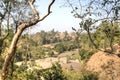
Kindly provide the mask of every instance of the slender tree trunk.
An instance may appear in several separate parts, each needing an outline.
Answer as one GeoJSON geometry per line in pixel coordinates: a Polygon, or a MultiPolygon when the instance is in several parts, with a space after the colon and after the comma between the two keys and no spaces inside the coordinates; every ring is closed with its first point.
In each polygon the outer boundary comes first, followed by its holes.
{"type": "Polygon", "coordinates": [[[106,42],[107,42],[106,38],[104,38],[103,47],[104,51],[106,51],[106,42]]]}
{"type": "Polygon", "coordinates": [[[14,36],[9,49],[7,53],[7,55],[4,62],[2,70],[2,80],[5,80],[6,76],[8,72],[7,72],[10,64],[13,56],[15,55],[15,51],[16,45],[21,34],[23,30],[24,29],[18,29],[18,30],[14,36]]]}
{"type": "Polygon", "coordinates": [[[0,38],[1,36],[1,25],[0,27],[0,38]]]}
{"type": "Polygon", "coordinates": [[[0,39],[2,36],[2,20],[0,20],[0,39]]]}
{"type": "Polygon", "coordinates": [[[2,51],[3,39],[2,41],[1,30],[1,21],[0,24],[0,55],[2,51]]]}
{"type": "Polygon", "coordinates": [[[89,31],[89,30],[88,28],[87,33],[91,42],[96,49],[98,49],[98,47],[94,42],[94,40],[93,40],[89,31]]]}
{"type": "Polygon", "coordinates": [[[0,38],[0,54],[1,56],[2,50],[3,40],[4,39],[0,38]]]}
{"type": "Polygon", "coordinates": [[[110,42],[111,54],[113,51],[113,46],[114,36],[113,34],[110,40],[110,42]]]}

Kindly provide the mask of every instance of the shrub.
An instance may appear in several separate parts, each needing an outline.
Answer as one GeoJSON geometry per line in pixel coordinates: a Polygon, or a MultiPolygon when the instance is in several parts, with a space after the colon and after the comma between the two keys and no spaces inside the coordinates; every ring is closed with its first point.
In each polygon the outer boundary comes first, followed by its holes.
{"type": "Polygon", "coordinates": [[[41,76],[43,76],[45,80],[66,80],[66,78],[63,74],[62,68],[61,68],[60,64],[56,63],[57,64],[53,64],[52,68],[48,69],[44,71],[42,71],[40,72],[41,76]]]}
{"type": "Polygon", "coordinates": [[[80,59],[83,60],[87,61],[95,52],[95,50],[88,50],[83,49],[79,50],[80,59]]]}
{"type": "MultiPolygon", "coordinates": [[[[29,69],[27,68],[29,67],[24,64],[19,67],[16,66],[15,68],[16,72],[15,70],[13,74],[12,80],[41,80],[41,76],[42,77],[46,80],[66,80],[66,77],[64,75],[61,67],[60,64],[57,63],[53,64],[53,66],[51,68],[43,70],[39,70],[34,68],[29,69]]],[[[11,80],[9,76],[6,80],[11,80]]]]}
{"type": "Polygon", "coordinates": [[[61,53],[65,51],[65,46],[61,43],[56,45],[55,46],[55,51],[58,51],[56,52],[61,53]]]}
{"type": "Polygon", "coordinates": [[[98,80],[98,74],[96,73],[88,72],[84,72],[86,73],[82,73],[80,79],[81,80],[98,80]]]}

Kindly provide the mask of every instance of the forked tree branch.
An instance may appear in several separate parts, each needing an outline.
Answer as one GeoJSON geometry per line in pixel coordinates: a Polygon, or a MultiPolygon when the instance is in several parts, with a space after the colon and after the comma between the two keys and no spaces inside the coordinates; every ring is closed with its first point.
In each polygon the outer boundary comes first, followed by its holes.
{"type": "Polygon", "coordinates": [[[51,10],[50,12],[51,7],[55,1],[56,0],[52,0],[48,7],[48,11],[46,15],[44,15],[40,20],[39,15],[36,9],[35,10],[35,6],[33,4],[35,0],[31,0],[33,1],[28,1],[29,4],[31,8],[33,13],[34,13],[35,19],[35,20],[40,21],[44,20],[51,12],[51,10]]]}

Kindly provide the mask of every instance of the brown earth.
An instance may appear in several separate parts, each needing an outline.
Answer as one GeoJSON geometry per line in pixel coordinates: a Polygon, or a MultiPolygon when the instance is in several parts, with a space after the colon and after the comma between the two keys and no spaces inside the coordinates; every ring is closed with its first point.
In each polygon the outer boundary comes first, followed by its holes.
{"type": "Polygon", "coordinates": [[[88,71],[97,72],[98,72],[99,76],[99,80],[120,80],[120,57],[117,56],[119,55],[114,54],[110,54],[100,51],[98,52],[91,56],[91,57],[87,63],[86,64],[86,68],[88,71]]]}

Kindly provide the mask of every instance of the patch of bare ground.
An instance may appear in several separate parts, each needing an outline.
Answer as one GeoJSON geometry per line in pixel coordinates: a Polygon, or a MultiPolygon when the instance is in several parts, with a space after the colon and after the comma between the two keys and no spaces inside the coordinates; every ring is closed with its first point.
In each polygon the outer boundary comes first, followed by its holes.
{"type": "MultiPolygon", "coordinates": [[[[66,58],[69,56],[71,56],[75,54],[78,54],[78,50],[72,50],[74,51],[69,51],[62,53],[56,57],[52,57],[41,59],[36,60],[32,62],[33,61],[27,61],[27,63],[29,67],[29,69],[37,68],[38,69],[44,69],[51,68],[53,63],[54,63],[58,62],[64,70],[69,71],[70,70],[78,72],[80,72],[80,61],[77,59],[73,60],[66,58]]],[[[20,66],[22,63],[23,62],[19,62],[15,63],[16,65],[20,66]]]]}
{"type": "Polygon", "coordinates": [[[98,52],[91,56],[91,57],[86,64],[86,68],[88,71],[97,72],[98,72],[99,76],[99,80],[120,80],[120,57],[119,57],[115,54],[110,54],[100,51],[98,52]]]}
{"type": "Polygon", "coordinates": [[[78,49],[75,49],[71,51],[67,51],[58,55],[58,57],[64,57],[71,56],[75,54],[78,54],[79,50],[78,52],[78,49]]]}

